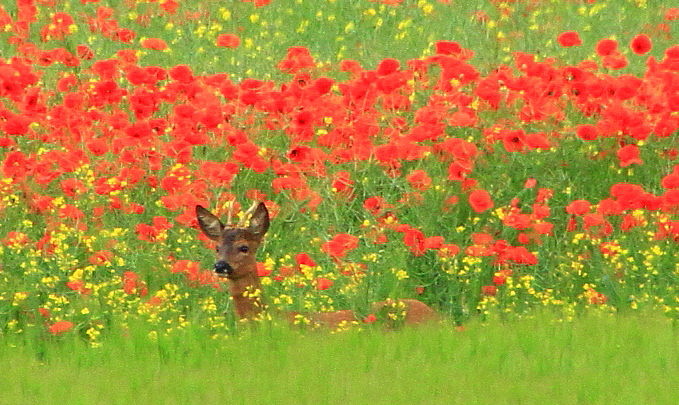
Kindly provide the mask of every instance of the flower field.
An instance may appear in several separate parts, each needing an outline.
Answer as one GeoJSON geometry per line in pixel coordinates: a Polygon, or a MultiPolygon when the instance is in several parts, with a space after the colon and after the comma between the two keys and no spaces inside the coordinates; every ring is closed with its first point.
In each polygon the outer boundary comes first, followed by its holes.
{"type": "Polygon", "coordinates": [[[480,1],[360,1],[258,0],[242,2],[20,0],[0,7],[0,318],[0,335],[51,338],[74,335],[97,347],[111,334],[139,324],[152,339],[195,328],[214,338],[231,336],[238,327],[225,284],[213,275],[214,245],[198,231],[194,211],[197,203],[223,215],[263,200],[272,214],[271,228],[259,253],[258,270],[270,312],[351,309],[361,316],[346,328],[371,328],[370,302],[392,298],[418,298],[458,326],[474,319],[520,318],[544,311],[566,320],[583,313],[630,313],[644,311],[679,320],[679,45],[675,44],[679,9],[653,1],[480,1]]]}

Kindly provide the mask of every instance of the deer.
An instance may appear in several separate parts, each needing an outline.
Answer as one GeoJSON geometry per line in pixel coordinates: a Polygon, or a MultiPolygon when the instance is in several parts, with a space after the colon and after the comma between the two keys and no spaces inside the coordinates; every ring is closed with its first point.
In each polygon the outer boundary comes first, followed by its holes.
{"type": "MultiPolygon", "coordinates": [[[[199,204],[195,208],[196,217],[200,229],[208,238],[216,242],[216,260],[214,264],[214,272],[220,279],[226,279],[237,317],[242,320],[251,320],[260,318],[266,309],[262,295],[262,289],[257,270],[256,254],[270,225],[269,213],[264,202],[255,202],[236,225],[231,225],[231,212],[228,213],[227,226],[215,215],[199,204]],[[249,214],[250,218],[249,226],[244,225],[249,214]]],[[[404,313],[401,322],[407,325],[417,325],[439,320],[439,315],[430,307],[417,299],[389,299],[372,303],[370,307],[373,312],[394,318],[393,310],[404,313]]],[[[288,311],[285,315],[289,323],[296,324],[301,317],[315,326],[335,328],[347,323],[360,322],[360,317],[352,310],[338,310],[336,311],[305,314],[288,311]]]]}

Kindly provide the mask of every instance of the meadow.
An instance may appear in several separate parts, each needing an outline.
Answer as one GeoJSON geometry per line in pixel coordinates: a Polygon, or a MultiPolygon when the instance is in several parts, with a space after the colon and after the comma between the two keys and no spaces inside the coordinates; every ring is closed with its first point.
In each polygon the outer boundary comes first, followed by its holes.
{"type": "Polygon", "coordinates": [[[209,403],[258,404],[404,404],[421,403],[444,404],[515,404],[519,403],[584,404],[674,404],[679,393],[679,355],[676,326],[670,327],[668,321],[646,315],[642,316],[589,316],[572,323],[556,323],[548,315],[504,323],[480,323],[473,320],[465,331],[451,331],[440,327],[410,328],[392,333],[350,330],[328,337],[327,333],[309,333],[302,335],[286,327],[271,327],[227,341],[214,341],[190,328],[151,342],[143,334],[114,338],[98,349],[88,348],[82,341],[72,340],[57,345],[45,342],[38,356],[35,345],[0,348],[3,368],[11,371],[11,378],[0,379],[1,403],[129,404],[140,400],[140,395],[164,404],[209,403]]]}
{"type": "Polygon", "coordinates": [[[675,44],[679,9],[663,1],[637,0],[605,1],[364,1],[256,0],[250,1],[18,0],[0,7],[0,326],[2,364],[15,370],[22,383],[2,388],[15,397],[51,401],[70,396],[88,404],[105,397],[124,404],[147,387],[167,403],[247,397],[256,381],[262,394],[254,403],[297,397],[301,402],[330,403],[345,394],[360,403],[384,394],[373,385],[393,377],[394,402],[430,396],[439,402],[536,402],[553,396],[555,403],[652,403],[671,403],[679,314],[679,45],[675,44]],[[253,201],[264,201],[273,219],[259,256],[258,271],[272,319],[250,330],[237,320],[224,282],[213,276],[214,246],[197,228],[194,207],[200,204],[221,215],[241,213],[253,201]],[[384,333],[369,303],[390,298],[416,298],[435,308],[445,321],[437,327],[384,333]],[[315,312],[352,308],[358,319],[334,331],[288,330],[274,316],[282,311],[315,312]],[[128,392],[113,385],[69,387],[68,377],[106,374],[128,379],[128,392]],[[295,355],[329,361],[297,365],[295,355]],[[308,394],[297,382],[308,379],[318,390],[308,394]],[[446,388],[437,394],[427,388],[428,381],[446,388]],[[558,381],[580,382],[573,392],[558,381]],[[356,361],[363,363],[363,374],[352,374],[356,361]],[[625,387],[624,376],[641,381],[625,387]],[[405,391],[410,378],[420,388],[405,391]],[[253,380],[239,378],[245,368],[253,380]]]}

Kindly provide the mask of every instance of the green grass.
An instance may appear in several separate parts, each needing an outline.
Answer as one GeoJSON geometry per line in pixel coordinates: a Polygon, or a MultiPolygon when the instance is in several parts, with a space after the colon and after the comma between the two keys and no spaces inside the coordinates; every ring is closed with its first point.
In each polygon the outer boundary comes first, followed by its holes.
{"type": "Polygon", "coordinates": [[[154,342],[139,336],[113,337],[100,348],[92,349],[76,341],[67,341],[3,345],[0,351],[0,366],[9,374],[0,381],[1,403],[128,404],[138,402],[165,404],[210,403],[249,404],[397,404],[401,403],[458,404],[672,404],[679,395],[679,328],[669,320],[656,317],[591,315],[571,322],[555,322],[549,316],[513,322],[473,323],[461,331],[445,327],[409,329],[395,332],[369,331],[344,333],[329,336],[325,333],[300,334],[283,327],[263,326],[258,330],[223,340],[214,340],[188,330],[154,342]]]}

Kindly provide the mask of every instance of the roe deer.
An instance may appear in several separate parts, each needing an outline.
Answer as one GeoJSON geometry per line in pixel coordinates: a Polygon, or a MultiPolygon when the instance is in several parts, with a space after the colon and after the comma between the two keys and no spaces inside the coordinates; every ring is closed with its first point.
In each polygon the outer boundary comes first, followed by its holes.
{"type": "MultiPolygon", "coordinates": [[[[227,279],[237,315],[242,319],[256,318],[264,309],[261,294],[261,286],[257,272],[256,253],[269,226],[270,221],[267,207],[261,202],[249,208],[245,216],[252,212],[249,226],[245,227],[242,222],[236,226],[224,225],[217,216],[201,206],[196,206],[196,214],[199,226],[205,235],[217,243],[217,257],[214,268],[216,274],[227,279]]],[[[387,312],[389,316],[394,317],[394,310],[405,313],[401,319],[404,324],[417,324],[439,319],[438,313],[422,302],[414,299],[398,299],[372,303],[371,308],[375,313],[387,312]]],[[[286,314],[287,319],[292,322],[300,315],[304,316],[312,323],[335,328],[346,322],[354,322],[359,319],[354,312],[349,310],[303,314],[292,312],[286,314]]]]}

